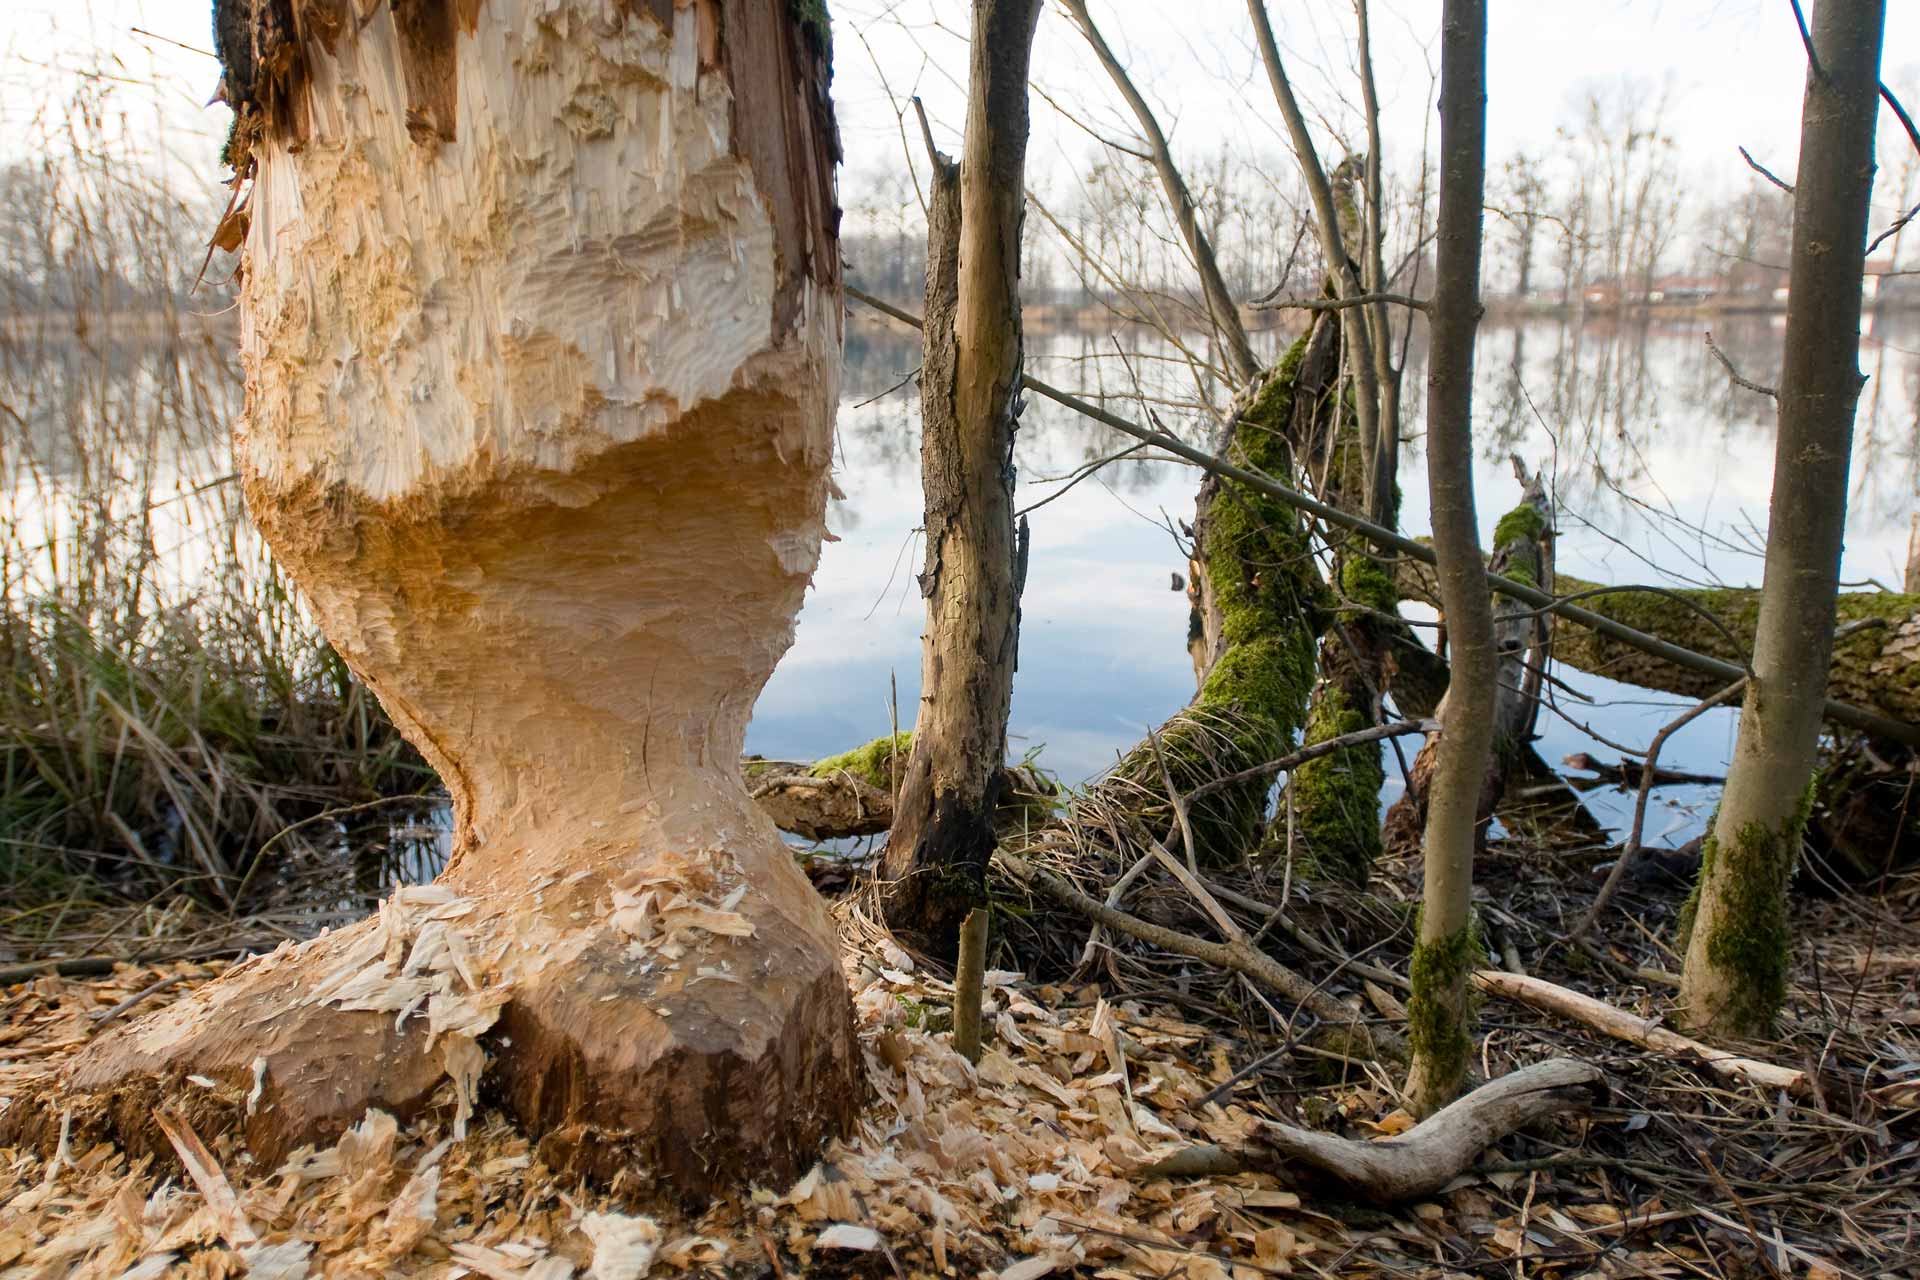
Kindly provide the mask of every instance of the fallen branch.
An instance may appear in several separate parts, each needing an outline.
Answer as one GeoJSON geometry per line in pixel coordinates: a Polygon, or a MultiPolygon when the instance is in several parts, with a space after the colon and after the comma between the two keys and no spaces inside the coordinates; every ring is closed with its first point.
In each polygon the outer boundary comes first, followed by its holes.
{"type": "Polygon", "coordinates": [[[1378,1204],[1394,1204],[1427,1197],[1467,1170],[1482,1152],[1507,1135],[1547,1117],[1585,1109],[1605,1099],[1607,1091],[1602,1071],[1588,1063],[1556,1058],[1515,1071],[1465,1095],[1398,1138],[1378,1142],[1347,1139],[1279,1123],[1263,1124],[1252,1147],[1234,1149],[1211,1145],[1189,1148],[1142,1170],[1145,1177],[1219,1176],[1248,1171],[1273,1172],[1295,1181],[1325,1179],[1359,1198],[1378,1204]]]}
{"type": "Polygon", "coordinates": [[[255,951],[269,950],[278,943],[257,941],[238,944],[231,943],[172,952],[152,952],[118,956],[106,955],[44,960],[0,967],[0,988],[46,976],[75,977],[95,977],[111,974],[119,966],[148,967],[179,962],[234,958],[255,951]]]}
{"type": "MultiPolygon", "coordinates": [[[[1562,764],[1568,768],[1598,775],[1592,778],[1567,778],[1576,789],[1585,790],[1608,786],[1624,790],[1637,790],[1644,785],[1655,787],[1682,785],[1720,785],[1725,783],[1724,775],[1696,773],[1656,766],[1651,771],[1650,783],[1646,764],[1625,757],[1618,763],[1603,762],[1584,751],[1563,756],[1562,764]]],[[[1718,705],[1720,700],[1717,696],[1711,705],[1718,705]]]]}
{"type": "MultiPolygon", "coordinates": [[[[1353,1011],[1320,990],[1317,986],[1241,939],[1216,944],[1138,918],[1089,896],[1062,878],[1002,848],[994,858],[1021,879],[1050,898],[1113,930],[1164,950],[1238,972],[1266,984],[1329,1025],[1347,1030],[1371,1055],[1405,1063],[1409,1048],[1397,1034],[1365,1025],[1353,1011]]],[[[1169,854],[1167,862],[1178,864],[1169,854]]]]}
{"type": "Polygon", "coordinates": [[[1672,1058],[1694,1061],[1724,1078],[1798,1096],[1808,1093],[1811,1086],[1805,1072],[1727,1053],[1585,995],[1535,977],[1526,977],[1494,970],[1479,970],[1473,975],[1477,988],[1583,1023],[1603,1033],[1672,1058]]]}
{"type": "MultiPolygon", "coordinates": [[[[1436,563],[1431,547],[1293,489],[1267,475],[1234,464],[1165,432],[1146,428],[1028,375],[1022,380],[1025,387],[1095,421],[1150,444],[1330,524],[1357,532],[1384,551],[1395,552],[1425,564],[1436,563]]],[[[1728,683],[1748,674],[1742,667],[1671,643],[1557,597],[1533,585],[1489,573],[1488,589],[1517,599],[1679,666],[1728,683]]],[[[1920,724],[1890,718],[1851,704],[1829,699],[1824,704],[1824,715],[1837,723],[1914,746],[1920,746],[1920,724]]],[[[847,295],[903,323],[920,328],[921,318],[849,285],[847,295]]]]}

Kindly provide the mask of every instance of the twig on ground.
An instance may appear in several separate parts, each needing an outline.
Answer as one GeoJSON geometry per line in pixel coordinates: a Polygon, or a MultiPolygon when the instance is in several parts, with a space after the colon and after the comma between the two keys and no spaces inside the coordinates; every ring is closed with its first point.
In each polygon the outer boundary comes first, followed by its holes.
{"type": "MultiPolygon", "coordinates": [[[[1003,849],[994,856],[1017,876],[1055,900],[1110,928],[1162,949],[1248,975],[1263,982],[1329,1024],[1348,1030],[1375,1055],[1405,1062],[1408,1048],[1398,1034],[1367,1026],[1355,1012],[1322,992],[1305,978],[1243,942],[1212,943],[1133,916],[1090,897],[1059,876],[1003,849]]],[[[1166,861],[1179,865],[1167,854],[1166,861]]]]}
{"type": "Polygon", "coordinates": [[[1535,977],[1527,977],[1484,968],[1475,972],[1473,982],[1479,989],[1579,1021],[1606,1034],[1671,1057],[1698,1061],[1702,1066],[1726,1078],[1772,1090],[1782,1090],[1792,1096],[1803,1096],[1810,1086],[1805,1072],[1731,1054],[1714,1048],[1584,994],[1535,977]]]}

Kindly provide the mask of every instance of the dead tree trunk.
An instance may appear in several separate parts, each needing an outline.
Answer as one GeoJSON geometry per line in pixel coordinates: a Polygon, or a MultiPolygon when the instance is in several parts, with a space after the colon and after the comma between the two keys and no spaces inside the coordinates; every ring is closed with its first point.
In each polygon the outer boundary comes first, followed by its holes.
{"type": "Polygon", "coordinates": [[[482,1082],[537,1135],[549,1165],[627,1181],[633,1193],[699,1197],[730,1183],[795,1176],[856,1109],[859,1066],[832,921],[740,781],[740,744],[752,704],[786,645],[821,539],[839,364],[841,311],[825,27],[784,0],[697,0],[668,7],[593,0],[492,0],[462,7],[301,5],[292,29],[260,31],[273,84],[245,102],[233,159],[251,179],[241,337],[250,403],[234,444],[251,511],[330,637],[448,784],[458,822],[454,857],[434,885],[402,889],[369,921],[245,963],[179,1004],[90,1043],[49,1097],[16,1101],[5,1127],[41,1137],[70,1109],[76,1131],[114,1129],[135,1151],[167,1150],[151,1119],[161,1101],[186,1108],[194,1125],[235,1124],[266,1168],[299,1143],[326,1140],[376,1106],[406,1118],[447,1090],[460,1129],[482,1082]]]}
{"type": "Polygon", "coordinates": [[[935,152],[921,389],[926,558],[919,584],[927,601],[920,710],[883,867],[885,912],[889,924],[942,954],[953,954],[962,920],[983,895],[986,864],[991,856],[1017,647],[1021,552],[1013,516],[1013,448],[1021,387],[1021,325],[1018,283],[1028,120],[1027,74],[1040,0],[976,0],[971,45],[970,99],[962,162],[957,166],[935,152]]]}
{"type": "MultiPolygon", "coordinates": [[[[1378,589],[1380,575],[1366,548],[1350,536],[1338,532],[1328,537],[1333,556],[1333,594],[1338,604],[1319,643],[1318,675],[1304,727],[1303,745],[1314,745],[1380,723],[1382,697],[1395,630],[1390,621],[1398,601],[1378,589]]],[[[1291,820],[1271,824],[1262,847],[1268,856],[1297,856],[1312,872],[1357,884],[1364,883],[1380,850],[1379,796],[1384,777],[1377,742],[1345,748],[1303,764],[1288,777],[1286,803],[1291,820]]],[[[1341,326],[1334,314],[1324,312],[1313,315],[1286,428],[1303,471],[1316,482],[1322,499],[1344,509],[1362,511],[1370,480],[1349,397],[1342,394],[1339,374],[1341,326]]]]}
{"type": "Polygon", "coordinates": [[[1852,430],[1862,379],[1858,365],[1862,276],[1873,172],[1885,0],[1824,0],[1815,8],[1804,99],[1800,166],[1796,186],[1788,315],[1767,553],[1752,667],[1728,780],[1705,847],[1679,995],[1684,1019],[1693,1027],[1753,1036],[1767,1030],[1785,998],[1788,945],[1785,892],[1800,851],[1821,725],[1845,517],[1852,430]]]}
{"type": "Polygon", "coordinates": [[[1449,627],[1453,677],[1440,709],[1441,733],[1426,818],[1424,890],[1418,942],[1409,968],[1413,986],[1409,1015],[1414,1060],[1408,1088],[1416,1112],[1429,1115],[1453,1099],[1465,1077],[1470,1040],[1468,986],[1474,947],[1469,915],[1480,788],[1489,755],[1497,690],[1495,636],[1475,516],[1471,411],[1474,344],[1480,313],[1479,282],[1484,185],[1486,0],[1445,0],[1442,19],[1441,168],[1435,292],[1430,311],[1431,341],[1427,451],[1434,540],[1441,593],[1449,627]]]}
{"type": "MultiPolygon", "coordinates": [[[[1538,611],[1508,597],[1496,597],[1492,603],[1496,664],[1489,750],[1477,793],[1475,820],[1476,851],[1483,846],[1489,824],[1505,799],[1510,778],[1532,775],[1535,756],[1531,746],[1547,659],[1548,627],[1538,611]]],[[[1516,460],[1525,488],[1522,502],[1502,517],[1496,526],[1490,568],[1493,572],[1552,591],[1549,550],[1552,533],[1547,497],[1537,477],[1527,477],[1516,460]]],[[[1411,768],[1411,788],[1390,808],[1385,821],[1387,846],[1401,853],[1419,846],[1427,818],[1443,733],[1426,741],[1411,768]]]]}

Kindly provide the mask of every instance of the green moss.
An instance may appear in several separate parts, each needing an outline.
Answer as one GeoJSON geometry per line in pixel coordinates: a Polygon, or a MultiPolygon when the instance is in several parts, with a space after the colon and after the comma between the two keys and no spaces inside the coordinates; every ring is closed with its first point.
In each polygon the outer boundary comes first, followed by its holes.
{"type": "Polygon", "coordinates": [[[1720,890],[1720,909],[1706,943],[1706,956],[1713,969],[1734,976],[1734,999],[1713,1019],[1718,1030],[1755,1036],[1769,1031],[1786,998],[1791,936],[1787,920],[1787,892],[1797,861],[1818,782],[1816,777],[1788,818],[1774,829],[1756,821],[1743,825],[1731,846],[1720,842],[1717,832],[1718,814],[1703,843],[1700,875],[1682,911],[1683,938],[1695,925],[1701,888],[1711,878],[1720,890]]]}
{"type": "MultiPolygon", "coordinates": [[[[1296,814],[1295,831],[1305,851],[1308,872],[1364,886],[1381,849],[1379,798],[1384,776],[1378,744],[1347,747],[1299,766],[1290,777],[1296,814]]],[[[1319,742],[1365,728],[1370,722],[1339,687],[1325,686],[1308,719],[1305,741],[1319,742]]]]}
{"type": "MultiPolygon", "coordinates": [[[[1343,601],[1362,609],[1389,614],[1395,613],[1399,604],[1400,596],[1392,575],[1371,557],[1355,554],[1347,556],[1340,568],[1340,591],[1343,601]]],[[[1343,620],[1351,621],[1360,616],[1356,609],[1352,617],[1343,616],[1343,620]]]]}
{"type": "Polygon", "coordinates": [[[825,0],[789,0],[789,6],[793,19],[800,28],[810,48],[821,57],[826,66],[829,84],[832,76],[832,45],[831,20],[825,0]]]}
{"type": "MultiPolygon", "coordinates": [[[[1317,666],[1317,639],[1325,624],[1329,604],[1301,524],[1290,507],[1226,480],[1213,489],[1203,518],[1200,554],[1221,616],[1223,647],[1186,716],[1172,723],[1160,740],[1177,787],[1184,790],[1224,773],[1247,768],[1283,753],[1302,728],[1317,666]]],[[[1281,477],[1292,474],[1293,460],[1282,427],[1291,409],[1294,379],[1305,348],[1304,338],[1289,349],[1240,417],[1226,453],[1231,461],[1281,477]]],[[[1269,783],[1256,781],[1209,794],[1191,812],[1199,857],[1215,865],[1244,857],[1264,815],[1269,783]]],[[[1117,773],[1157,794],[1164,790],[1151,747],[1131,753],[1117,773]]]]}
{"type": "Polygon", "coordinates": [[[1544,516],[1534,504],[1523,502],[1504,514],[1497,523],[1494,534],[1495,551],[1509,543],[1526,543],[1538,541],[1546,533],[1546,522],[1544,516]]]}
{"type": "Polygon", "coordinates": [[[846,752],[819,760],[807,772],[814,777],[830,777],[843,772],[849,773],[882,790],[890,790],[893,784],[893,760],[897,756],[903,766],[911,745],[912,732],[902,732],[895,735],[881,737],[846,752]]]}
{"type": "Polygon", "coordinates": [[[1456,1079],[1463,1074],[1473,1046],[1469,1030],[1472,1020],[1471,988],[1465,986],[1473,969],[1484,961],[1484,952],[1475,929],[1471,923],[1442,940],[1416,943],[1408,971],[1412,990],[1408,1003],[1408,1042],[1416,1059],[1424,1062],[1428,1080],[1456,1079]],[[1452,993],[1465,987],[1467,1002],[1456,1019],[1453,1012],[1452,993]]]}

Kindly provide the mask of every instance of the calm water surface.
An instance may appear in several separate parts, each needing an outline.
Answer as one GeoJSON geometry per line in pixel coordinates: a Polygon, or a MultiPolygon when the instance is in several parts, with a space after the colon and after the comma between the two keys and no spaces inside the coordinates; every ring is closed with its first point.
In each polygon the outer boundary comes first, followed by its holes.
{"type": "MultiPolygon", "coordinates": [[[[1478,349],[1475,421],[1482,538],[1520,495],[1508,455],[1551,471],[1561,506],[1559,564],[1568,574],[1614,583],[1759,585],[1772,465],[1773,403],[1733,386],[1704,343],[1702,321],[1486,324],[1478,349]]],[[[1014,754],[1039,749],[1041,762],[1072,783],[1094,775],[1191,696],[1185,596],[1169,587],[1186,558],[1168,523],[1190,518],[1199,474],[1183,465],[1115,463],[1032,513],[1032,548],[1010,731],[1014,754]]],[[[913,579],[921,564],[917,404],[908,378],[918,364],[918,345],[885,322],[856,315],[851,326],[836,479],[845,496],[828,513],[831,532],[790,653],[759,701],[748,749],[798,759],[826,753],[886,732],[894,688],[902,727],[910,725],[918,692],[921,607],[913,579]]],[[[1869,316],[1843,578],[1900,586],[1920,469],[1920,315],[1869,316]]],[[[1194,400],[1195,379],[1162,342],[1128,333],[1028,336],[1029,367],[1038,378],[1113,396],[1116,411],[1138,419],[1134,379],[1164,401],[1194,400]]],[[[1642,748],[1682,701],[1560,667],[1557,713],[1542,713],[1540,752],[1553,762],[1576,750],[1617,759],[1578,725],[1642,748]]],[[[1019,506],[1056,495],[1060,477],[1131,442],[1051,402],[1028,401],[1016,447],[1019,506]]],[[[1714,338],[1747,378],[1771,385],[1780,372],[1780,318],[1723,317],[1714,338]]],[[[1668,741],[1662,763],[1696,772],[1719,772],[1730,755],[1738,711],[1709,712],[1668,741]]],[[[1650,841],[1683,842],[1701,829],[1716,788],[1666,788],[1646,831],[1650,841]]],[[[1402,458],[1406,532],[1428,533],[1423,453],[1415,438],[1402,458]]],[[[1158,407],[1162,423],[1199,442],[1211,427],[1203,412],[1173,404],[1158,407]]],[[[1408,422],[1420,423],[1424,355],[1415,344],[1406,377],[1408,422]]],[[[1599,791],[1588,797],[1604,822],[1625,823],[1631,798],[1599,791]]],[[[1400,785],[1389,755],[1389,802],[1400,785]]]]}
{"type": "MultiPolygon", "coordinates": [[[[1588,321],[1483,325],[1477,364],[1478,497],[1483,536],[1519,495],[1509,454],[1552,473],[1560,505],[1559,564],[1569,574],[1614,583],[1758,585],[1772,463],[1773,404],[1733,386],[1702,340],[1702,321],[1588,321]]],[[[1011,725],[1012,745],[1074,784],[1094,775],[1191,696],[1186,600],[1172,581],[1186,570],[1178,523],[1191,517],[1199,473],[1176,463],[1120,461],[1069,487],[1061,479],[1132,442],[1046,400],[1027,403],[1016,448],[1019,506],[1033,505],[1032,546],[1011,725]]],[[[761,699],[747,737],[749,750],[794,759],[832,753],[913,721],[919,685],[921,498],[918,476],[917,340],[889,323],[857,313],[850,324],[836,471],[841,492],[828,513],[830,533],[790,651],[761,699]]],[[[121,421],[112,435],[127,456],[75,458],[60,442],[85,418],[124,419],[128,403],[167,415],[152,386],[180,383],[165,359],[114,349],[117,373],[103,379],[86,354],[0,363],[15,418],[6,513],[19,545],[71,527],[71,514],[41,495],[115,476],[171,499],[150,513],[174,576],[189,588],[196,574],[248,553],[223,531],[234,516],[233,485],[200,486],[228,471],[223,424],[238,407],[237,379],[189,380],[185,415],[209,426],[200,441],[168,447],[121,421]]],[[[1850,583],[1900,585],[1920,472],[1920,314],[1869,316],[1843,575],[1850,583]]],[[[1091,332],[1028,335],[1030,370],[1138,420],[1143,389],[1162,424],[1199,443],[1214,431],[1197,378],[1179,352],[1148,334],[1091,332]]],[[[1543,714],[1541,752],[1551,761],[1576,750],[1616,759],[1578,726],[1643,747],[1679,701],[1562,668],[1555,714],[1543,714]]],[[[1750,380],[1777,381],[1782,331],[1778,317],[1717,320],[1716,341],[1750,380]]],[[[1736,710],[1707,714],[1670,741],[1663,764],[1716,773],[1730,754],[1736,710]]],[[[1665,790],[1647,837],[1677,844],[1700,829],[1714,788],[1665,790]]],[[[1423,454],[1415,437],[1402,458],[1406,532],[1427,533],[1423,454]]],[[[1406,420],[1418,431],[1424,370],[1418,338],[1408,356],[1406,420]]],[[[1629,798],[1602,792],[1589,797],[1604,821],[1624,822],[1629,798]]]]}

